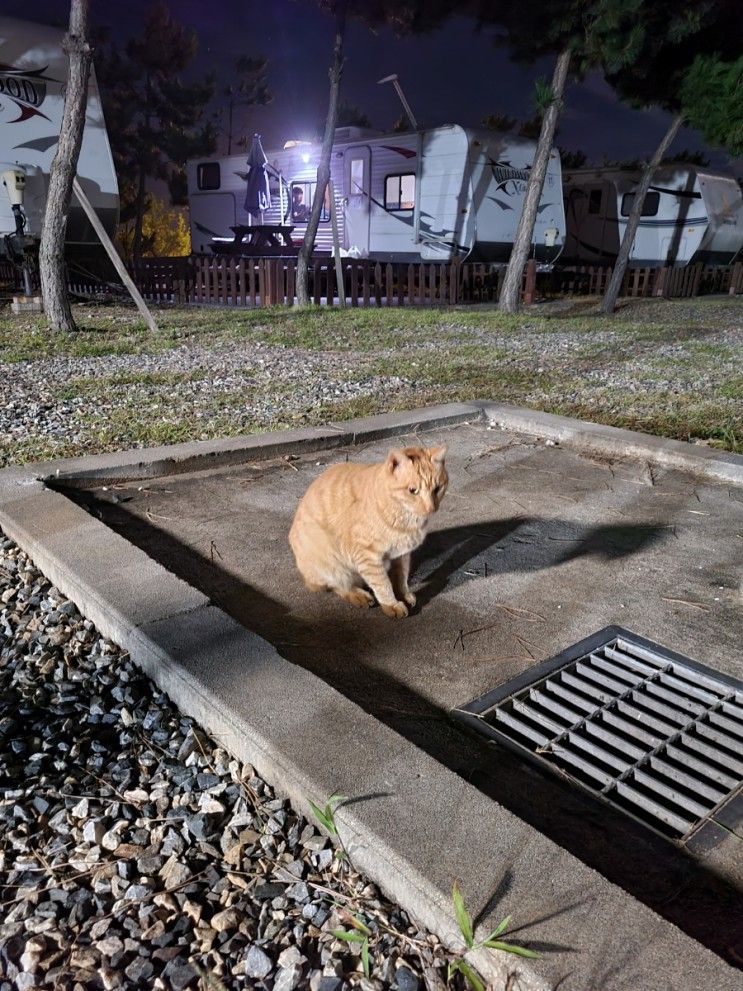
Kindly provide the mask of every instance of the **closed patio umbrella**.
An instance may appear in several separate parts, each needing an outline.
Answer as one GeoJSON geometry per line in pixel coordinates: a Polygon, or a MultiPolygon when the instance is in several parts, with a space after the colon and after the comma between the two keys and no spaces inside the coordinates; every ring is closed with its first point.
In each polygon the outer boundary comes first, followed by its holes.
{"type": "Polygon", "coordinates": [[[271,198],[266,158],[259,135],[255,133],[247,162],[249,169],[247,181],[247,187],[244,208],[252,217],[259,217],[263,223],[263,212],[271,207],[271,198]]]}

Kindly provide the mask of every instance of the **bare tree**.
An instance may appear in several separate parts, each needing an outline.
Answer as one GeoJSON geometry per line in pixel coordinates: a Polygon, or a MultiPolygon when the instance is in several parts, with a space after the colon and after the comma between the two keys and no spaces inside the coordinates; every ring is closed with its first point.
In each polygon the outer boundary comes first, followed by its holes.
{"type": "Polygon", "coordinates": [[[340,100],[340,90],[344,59],[343,54],[347,5],[346,0],[339,0],[335,5],[335,37],[332,63],[329,74],[330,78],[330,88],[328,110],[317,173],[317,179],[315,192],[303,242],[298,255],[297,272],[297,301],[300,306],[309,306],[308,273],[308,266],[317,233],[322,209],[330,177],[330,162],[340,100]]]}
{"type": "Polygon", "coordinates": [[[88,37],[89,0],[71,0],[69,28],[63,42],[63,47],[69,58],[69,70],[61,128],[55,156],[51,166],[47,200],[39,251],[40,280],[45,309],[50,330],[72,332],[77,329],[72,314],[66,284],[64,253],[68,212],[84,128],[89,76],[92,58],[88,37]]]}
{"type": "Polygon", "coordinates": [[[678,114],[673,117],[665,134],[652,157],[643,170],[641,179],[633,195],[632,204],[614,268],[601,305],[602,311],[610,316],[615,310],[624,277],[627,270],[630,256],[640,222],[645,201],[654,173],[676,136],[684,121],[683,114],[678,114]]]}
{"type": "Polygon", "coordinates": [[[550,102],[544,113],[537,148],[527,184],[524,203],[506,273],[500,299],[499,308],[502,312],[516,313],[519,309],[523,269],[530,251],[537,212],[544,184],[552,148],[557,121],[560,112],[571,56],[570,48],[566,48],[558,55],[552,81],[550,102]]]}

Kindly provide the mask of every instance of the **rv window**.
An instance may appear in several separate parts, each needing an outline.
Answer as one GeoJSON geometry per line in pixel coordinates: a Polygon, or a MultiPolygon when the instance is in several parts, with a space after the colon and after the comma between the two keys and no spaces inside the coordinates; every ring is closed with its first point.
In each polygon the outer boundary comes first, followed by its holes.
{"type": "MultiPolygon", "coordinates": [[[[644,200],[641,216],[653,216],[657,215],[659,207],[659,192],[648,192],[644,200]]],[[[622,200],[621,211],[622,216],[629,216],[634,201],[635,193],[625,193],[622,200]]]]}
{"type": "Polygon", "coordinates": [[[599,214],[601,210],[602,193],[601,189],[591,189],[589,195],[588,214],[599,214]]]}
{"type": "Polygon", "coordinates": [[[353,158],[350,163],[350,195],[362,195],[364,192],[364,158],[353,158]]]}
{"type": "Polygon", "coordinates": [[[210,163],[202,163],[197,166],[197,186],[199,190],[218,190],[221,185],[220,165],[217,161],[210,163]]]}
{"type": "Polygon", "coordinates": [[[415,209],[415,173],[408,174],[387,176],[385,182],[385,199],[384,203],[385,209],[393,211],[403,211],[415,209]]]}
{"type": "MultiPolygon", "coordinates": [[[[291,183],[291,200],[289,205],[288,216],[292,223],[308,223],[317,183],[300,181],[291,183]]],[[[330,217],[330,204],[329,189],[327,189],[320,217],[321,222],[327,222],[330,217]]]]}

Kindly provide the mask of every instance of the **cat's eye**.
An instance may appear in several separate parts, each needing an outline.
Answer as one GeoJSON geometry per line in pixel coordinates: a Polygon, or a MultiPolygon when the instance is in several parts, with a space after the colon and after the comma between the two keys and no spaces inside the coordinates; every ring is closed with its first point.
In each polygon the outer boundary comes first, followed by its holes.
{"type": "Polygon", "coordinates": [[[441,487],[438,485],[432,490],[434,496],[438,495],[439,492],[441,487]]]}
{"type": "Polygon", "coordinates": [[[419,489],[415,487],[409,487],[409,492],[414,495],[418,495],[419,489]]]}

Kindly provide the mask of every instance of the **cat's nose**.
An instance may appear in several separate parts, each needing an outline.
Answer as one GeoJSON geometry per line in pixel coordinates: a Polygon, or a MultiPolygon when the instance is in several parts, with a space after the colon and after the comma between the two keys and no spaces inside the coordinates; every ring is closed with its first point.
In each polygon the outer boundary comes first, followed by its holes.
{"type": "Polygon", "coordinates": [[[436,508],[433,497],[429,495],[429,496],[423,498],[424,507],[427,514],[431,514],[435,512],[436,508]]]}

